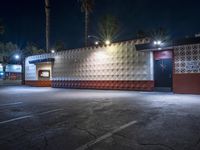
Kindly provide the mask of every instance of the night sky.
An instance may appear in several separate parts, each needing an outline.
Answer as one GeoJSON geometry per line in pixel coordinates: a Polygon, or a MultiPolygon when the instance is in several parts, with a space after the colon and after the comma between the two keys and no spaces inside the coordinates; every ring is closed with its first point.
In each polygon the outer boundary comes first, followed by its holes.
{"type": "MultiPolygon", "coordinates": [[[[97,31],[97,23],[101,16],[108,14],[116,16],[120,22],[121,28],[121,32],[119,40],[123,40],[135,38],[137,30],[147,30],[159,27],[163,27],[166,28],[172,37],[178,37],[187,35],[191,36],[196,33],[200,33],[200,15],[199,10],[200,2],[197,0],[164,0],[166,1],[158,0],[96,0],[94,9],[90,19],[90,34],[95,35],[97,31]]],[[[0,5],[0,18],[3,22],[6,28],[6,31],[4,35],[0,37],[0,41],[11,41],[18,44],[22,48],[28,42],[32,42],[36,43],[41,47],[45,48],[45,21],[44,0],[1,0],[0,5]]],[[[66,48],[71,48],[82,47],[84,43],[84,14],[80,10],[80,4],[75,0],[51,0],[51,45],[52,49],[56,41],[63,41],[66,48]]]]}

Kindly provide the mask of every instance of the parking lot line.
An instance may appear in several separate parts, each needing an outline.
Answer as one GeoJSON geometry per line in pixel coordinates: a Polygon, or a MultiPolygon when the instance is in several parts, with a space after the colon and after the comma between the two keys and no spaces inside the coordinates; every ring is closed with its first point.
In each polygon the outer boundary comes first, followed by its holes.
{"type": "Polygon", "coordinates": [[[7,120],[3,121],[0,122],[0,124],[3,124],[15,121],[20,120],[27,118],[31,118],[33,116],[30,115],[26,115],[28,116],[24,116],[20,117],[7,120]]]}
{"type": "Polygon", "coordinates": [[[0,107],[4,106],[8,106],[15,105],[22,104],[22,102],[17,102],[13,103],[1,104],[0,107]]]}
{"type": "Polygon", "coordinates": [[[85,150],[98,143],[110,137],[114,134],[115,134],[120,131],[133,125],[137,123],[137,121],[132,121],[128,123],[124,125],[123,125],[116,129],[103,135],[98,138],[87,143],[83,145],[76,149],[77,150],[85,150]]]}
{"type": "Polygon", "coordinates": [[[44,112],[38,113],[38,115],[43,115],[54,112],[61,111],[64,109],[55,109],[53,110],[52,110],[44,112]]]}
{"type": "MultiPolygon", "coordinates": [[[[11,122],[20,120],[28,118],[32,118],[34,115],[30,115],[32,114],[20,117],[7,120],[3,121],[0,122],[0,124],[10,123],[11,122]]],[[[55,110],[45,111],[47,112],[35,113],[35,115],[42,115],[43,115],[55,112],[65,110],[63,109],[53,109],[55,110]]]]}

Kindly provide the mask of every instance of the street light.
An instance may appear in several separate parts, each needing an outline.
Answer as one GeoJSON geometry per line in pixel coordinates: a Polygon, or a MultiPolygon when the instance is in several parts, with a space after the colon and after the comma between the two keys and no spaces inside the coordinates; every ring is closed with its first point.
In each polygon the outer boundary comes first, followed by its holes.
{"type": "Polygon", "coordinates": [[[19,60],[20,58],[21,57],[17,54],[14,56],[16,60],[19,60]]]}
{"type": "Polygon", "coordinates": [[[94,35],[88,35],[88,38],[94,38],[98,40],[99,40],[99,37],[98,37],[94,35]]]}
{"type": "Polygon", "coordinates": [[[94,44],[97,45],[101,44],[100,43],[100,38],[94,35],[88,35],[88,38],[92,38],[96,40],[95,41],[94,44]]]}
{"type": "Polygon", "coordinates": [[[21,81],[22,85],[25,85],[25,55],[24,57],[23,53],[19,53],[21,54],[15,54],[14,56],[15,60],[17,60],[20,64],[22,68],[21,71],[21,81]]]}

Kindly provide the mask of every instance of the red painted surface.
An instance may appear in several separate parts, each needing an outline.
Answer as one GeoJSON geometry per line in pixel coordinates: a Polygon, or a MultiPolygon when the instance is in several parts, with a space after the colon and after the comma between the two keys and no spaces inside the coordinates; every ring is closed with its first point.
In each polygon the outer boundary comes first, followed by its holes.
{"type": "Polygon", "coordinates": [[[42,80],[38,81],[25,81],[25,85],[33,86],[38,87],[51,87],[51,81],[49,80],[42,80]]]}
{"type": "Polygon", "coordinates": [[[136,90],[149,91],[153,91],[154,87],[154,81],[125,81],[107,80],[95,81],[91,81],[87,80],[89,81],[52,81],[52,87],[59,88],[70,88],[87,89],[101,89],[120,90],[136,90]]]}
{"type": "Polygon", "coordinates": [[[154,54],[154,58],[155,60],[168,59],[173,58],[172,50],[167,50],[163,51],[155,51],[154,54]]]}
{"type": "Polygon", "coordinates": [[[173,77],[173,90],[175,93],[186,94],[200,94],[200,73],[189,73],[185,74],[174,74],[173,77]]]}

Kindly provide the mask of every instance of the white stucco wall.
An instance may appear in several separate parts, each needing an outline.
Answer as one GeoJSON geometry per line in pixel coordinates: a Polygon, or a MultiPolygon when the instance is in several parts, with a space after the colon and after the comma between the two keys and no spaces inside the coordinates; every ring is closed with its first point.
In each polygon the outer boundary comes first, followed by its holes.
{"type": "MultiPolygon", "coordinates": [[[[48,69],[49,71],[50,67],[44,64],[43,65],[41,64],[37,66],[34,64],[30,64],[29,61],[40,59],[48,58],[52,58],[55,56],[52,54],[42,54],[44,55],[39,55],[27,57],[25,60],[25,80],[32,80],[30,81],[38,80],[38,72],[39,68],[42,69],[48,69]]],[[[51,70],[52,72],[52,69],[51,70]]]]}

